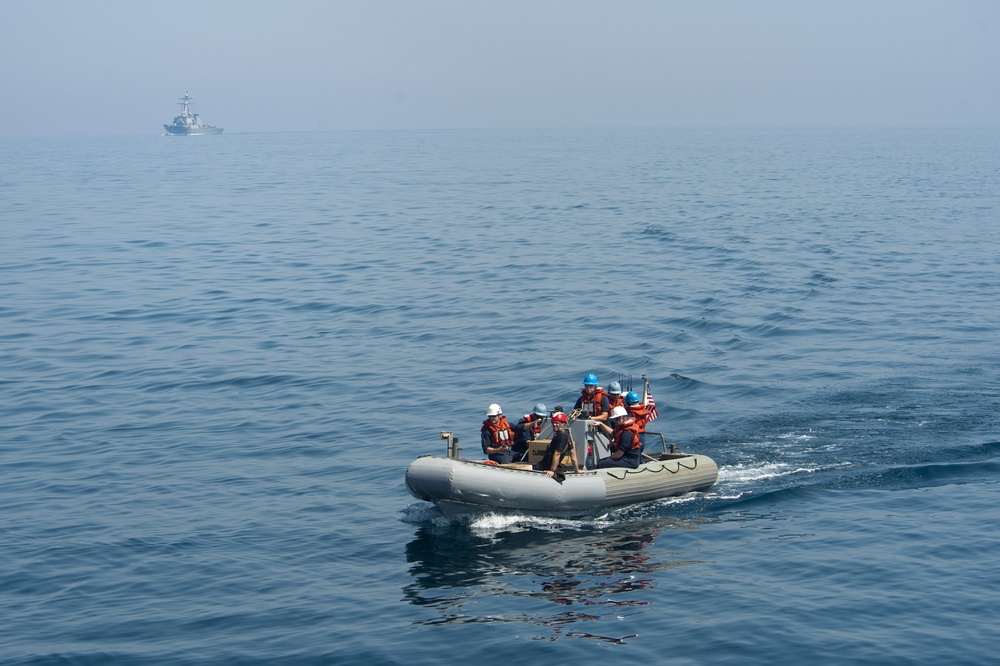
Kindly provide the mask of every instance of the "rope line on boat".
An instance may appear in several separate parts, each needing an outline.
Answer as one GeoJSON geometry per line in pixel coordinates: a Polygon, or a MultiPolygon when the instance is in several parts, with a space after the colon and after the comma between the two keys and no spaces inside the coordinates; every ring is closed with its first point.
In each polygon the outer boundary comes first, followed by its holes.
{"type": "Polygon", "coordinates": [[[679,473],[681,466],[690,471],[694,471],[698,465],[698,458],[692,458],[690,462],[694,463],[690,467],[686,465],[680,460],[674,460],[677,464],[677,469],[670,470],[666,465],[662,465],[659,470],[654,470],[647,467],[643,470],[639,470],[624,468],[606,468],[610,476],[620,480],[625,478],[630,474],[639,474],[645,472],[659,473],[665,471],[675,474],[679,473]],[[614,472],[620,470],[624,473],[621,477],[615,476],[614,472]]]}

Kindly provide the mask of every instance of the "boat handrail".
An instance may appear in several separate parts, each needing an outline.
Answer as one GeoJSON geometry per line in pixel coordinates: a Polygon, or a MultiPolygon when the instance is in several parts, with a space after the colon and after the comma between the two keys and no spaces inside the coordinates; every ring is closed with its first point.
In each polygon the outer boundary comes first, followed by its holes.
{"type": "MultiPolygon", "coordinates": [[[[668,448],[665,438],[662,433],[651,431],[647,431],[643,434],[647,437],[651,435],[659,438],[663,453],[676,453],[676,445],[671,442],[669,449],[668,448]]],[[[644,440],[644,449],[648,441],[644,440]]]]}

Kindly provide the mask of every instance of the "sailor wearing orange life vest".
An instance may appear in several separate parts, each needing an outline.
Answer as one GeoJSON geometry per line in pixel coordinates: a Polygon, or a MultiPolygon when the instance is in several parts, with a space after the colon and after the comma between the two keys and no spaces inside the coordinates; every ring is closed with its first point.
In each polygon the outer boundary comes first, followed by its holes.
{"type": "Polygon", "coordinates": [[[521,457],[528,450],[528,442],[539,438],[545,420],[548,415],[547,407],[542,403],[536,403],[533,408],[531,413],[524,415],[517,424],[513,425],[512,430],[514,434],[514,444],[512,448],[515,454],[515,458],[521,457]]]}
{"type": "Polygon", "coordinates": [[[613,429],[604,423],[597,423],[598,427],[611,437],[611,455],[598,461],[597,468],[619,467],[635,469],[641,462],[641,454],[642,444],[640,438],[639,427],[623,406],[616,406],[609,416],[609,420],[613,425],[613,429]]]}
{"type": "Polygon", "coordinates": [[[637,393],[633,391],[629,391],[624,398],[624,405],[629,414],[635,419],[640,429],[640,433],[645,433],[646,426],[652,419],[652,415],[651,411],[647,405],[641,403],[641,399],[637,393]]]}
{"type": "Polygon", "coordinates": [[[607,392],[608,393],[609,409],[612,409],[617,406],[624,406],[623,393],[620,382],[614,381],[609,384],[607,392]]]}
{"type": "Polygon", "coordinates": [[[598,422],[603,422],[607,420],[610,409],[607,395],[604,392],[599,386],[598,380],[595,374],[591,373],[585,377],[580,397],[575,404],[574,409],[578,409],[586,412],[591,420],[598,422]]]}
{"type": "Polygon", "coordinates": [[[489,405],[486,412],[487,418],[483,423],[481,431],[481,444],[484,454],[487,454],[489,459],[500,464],[505,464],[513,462],[515,455],[512,449],[514,435],[510,425],[502,413],[500,406],[496,403],[489,405]]]}
{"type": "Polygon", "coordinates": [[[637,393],[633,391],[629,391],[624,398],[625,407],[629,414],[634,418],[639,429],[640,437],[643,447],[645,443],[645,436],[647,424],[652,420],[652,414],[650,408],[641,402],[641,399],[637,393]]]}

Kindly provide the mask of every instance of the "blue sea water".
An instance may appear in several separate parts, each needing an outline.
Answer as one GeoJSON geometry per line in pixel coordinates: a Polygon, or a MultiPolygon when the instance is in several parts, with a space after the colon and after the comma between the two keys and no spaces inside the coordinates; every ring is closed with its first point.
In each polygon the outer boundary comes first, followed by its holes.
{"type": "Polygon", "coordinates": [[[1000,344],[1000,134],[999,130],[701,130],[375,132],[0,139],[0,664],[258,664],[604,663],[611,658],[675,664],[987,664],[996,659],[1000,616],[1000,344]],[[720,464],[720,480],[711,492],[625,508],[596,521],[568,521],[492,515],[452,521],[406,493],[402,473],[414,456],[445,452],[439,431],[454,430],[472,458],[485,405],[497,401],[513,416],[537,402],[568,405],[591,370],[606,383],[623,375],[648,376],[661,416],[651,425],[682,449],[708,454],[720,464]]]}

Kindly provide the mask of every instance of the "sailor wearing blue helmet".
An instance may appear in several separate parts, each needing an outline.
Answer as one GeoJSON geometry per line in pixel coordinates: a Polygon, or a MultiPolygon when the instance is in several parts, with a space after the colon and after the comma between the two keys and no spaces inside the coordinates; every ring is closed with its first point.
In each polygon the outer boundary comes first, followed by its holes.
{"type": "Polygon", "coordinates": [[[607,420],[610,409],[608,398],[604,391],[600,386],[596,374],[590,373],[585,377],[580,397],[575,404],[574,409],[580,410],[588,415],[592,421],[603,422],[607,420]]]}

